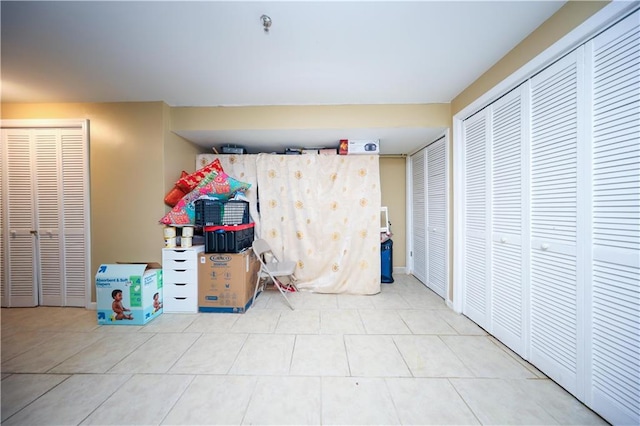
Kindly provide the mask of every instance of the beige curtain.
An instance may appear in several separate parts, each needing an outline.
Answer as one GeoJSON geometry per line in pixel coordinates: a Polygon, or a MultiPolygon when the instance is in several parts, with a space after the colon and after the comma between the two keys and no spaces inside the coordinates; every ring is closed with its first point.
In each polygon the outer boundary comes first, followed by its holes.
{"type": "Polygon", "coordinates": [[[280,155],[268,154],[234,155],[201,154],[197,157],[196,168],[201,168],[218,158],[228,176],[253,185],[245,195],[250,203],[250,213],[255,224],[255,238],[264,238],[281,259],[294,260],[298,263],[297,272],[299,290],[323,293],[375,294],[380,291],[381,270],[380,259],[380,207],[381,203],[379,165],[379,157],[374,155],[280,155]]]}
{"type": "Polygon", "coordinates": [[[268,241],[275,253],[285,259],[297,261],[298,289],[326,293],[375,294],[380,291],[381,270],[380,259],[380,207],[381,203],[379,165],[379,157],[374,155],[339,156],[325,155],[286,155],[258,154],[256,167],[259,192],[261,231],[260,236],[268,241]]]}

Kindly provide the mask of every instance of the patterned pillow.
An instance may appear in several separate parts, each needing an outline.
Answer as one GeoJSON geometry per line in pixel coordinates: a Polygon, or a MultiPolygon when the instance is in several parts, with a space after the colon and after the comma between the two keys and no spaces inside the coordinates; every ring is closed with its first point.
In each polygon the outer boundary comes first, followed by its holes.
{"type": "Polygon", "coordinates": [[[197,187],[182,198],[159,222],[166,225],[180,225],[195,224],[195,201],[200,198],[205,197],[214,198],[225,201],[234,196],[236,192],[240,191],[245,192],[251,187],[251,184],[239,181],[229,176],[223,172],[212,171],[199,183],[197,187]]]}
{"type": "MultiPolygon", "coordinates": [[[[183,190],[174,185],[173,189],[169,191],[166,195],[164,199],[164,203],[172,207],[186,194],[183,190]]],[[[182,170],[180,178],[185,178],[190,174],[182,170]]]]}
{"type": "Polygon", "coordinates": [[[219,159],[215,159],[214,161],[204,167],[185,177],[181,177],[176,183],[176,186],[182,190],[186,194],[193,190],[209,173],[213,171],[220,172],[224,172],[221,164],[219,159]]]}

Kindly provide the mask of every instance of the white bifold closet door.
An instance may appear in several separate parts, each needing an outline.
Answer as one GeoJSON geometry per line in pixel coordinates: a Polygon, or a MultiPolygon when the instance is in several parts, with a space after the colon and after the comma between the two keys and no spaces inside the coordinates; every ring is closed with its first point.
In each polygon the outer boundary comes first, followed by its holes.
{"type": "Polygon", "coordinates": [[[427,282],[427,247],[426,196],[426,178],[425,149],[411,156],[412,198],[412,257],[412,274],[423,283],[427,282]]]}
{"type": "Polygon", "coordinates": [[[484,109],[465,121],[463,130],[465,142],[464,151],[464,194],[463,236],[465,257],[464,266],[460,272],[464,283],[463,302],[463,313],[483,328],[488,329],[490,325],[490,308],[488,304],[491,296],[490,277],[489,241],[490,199],[488,195],[490,185],[488,139],[487,131],[488,111],[484,109]]]}
{"type": "Polygon", "coordinates": [[[578,226],[578,137],[579,133],[578,105],[585,103],[579,101],[577,52],[573,52],[532,78],[530,83],[531,103],[531,210],[530,295],[531,361],[549,374],[561,385],[574,394],[578,391],[578,358],[583,359],[583,338],[578,331],[578,326],[584,322],[584,311],[579,304],[578,296],[583,290],[578,288],[579,283],[584,283],[584,276],[579,276],[577,236],[578,226]]]}
{"type": "Polygon", "coordinates": [[[3,306],[18,307],[42,305],[83,307],[87,305],[90,276],[88,209],[88,160],[86,130],[78,128],[14,128],[2,129],[2,180],[3,272],[3,306]]]}
{"type": "Polygon", "coordinates": [[[592,144],[592,232],[591,291],[588,300],[591,307],[591,332],[587,340],[591,343],[590,403],[594,409],[614,424],[640,424],[640,104],[640,12],[636,12],[587,44],[587,55],[593,78],[591,98],[593,127],[592,144]]]}
{"type": "Polygon", "coordinates": [[[463,122],[462,179],[463,188],[462,255],[458,272],[462,283],[462,307],[464,313],[613,424],[640,424],[640,247],[640,11],[636,11],[539,72],[463,122]]]}
{"type": "Polygon", "coordinates": [[[447,288],[446,254],[447,250],[447,205],[446,182],[447,178],[446,155],[446,137],[442,137],[410,157],[411,165],[412,210],[412,260],[413,264],[412,272],[415,277],[441,297],[446,298],[447,288]]]}
{"type": "Polygon", "coordinates": [[[525,312],[529,309],[526,290],[528,283],[526,256],[524,252],[528,238],[528,217],[527,180],[528,156],[526,151],[523,97],[527,86],[523,85],[513,90],[490,106],[491,137],[492,141],[490,148],[491,158],[491,187],[490,191],[491,209],[491,301],[490,305],[491,319],[489,328],[493,334],[519,354],[524,356],[526,339],[525,330],[525,312]]]}
{"type": "Polygon", "coordinates": [[[446,258],[445,254],[447,249],[446,242],[446,180],[445,157],[445,138],[444,137],[429,145],[426,149],[427,163],[427,249],[428,274],[427,286],[440,296],[446,298],[446,258]]]}

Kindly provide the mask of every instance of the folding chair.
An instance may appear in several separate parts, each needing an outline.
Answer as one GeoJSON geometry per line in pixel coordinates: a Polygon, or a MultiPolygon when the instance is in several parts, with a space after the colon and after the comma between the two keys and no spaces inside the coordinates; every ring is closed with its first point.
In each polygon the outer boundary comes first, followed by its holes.
{"type": "Polygon", "coordinates": [[[279,261],[277,257],[273,253],[268,243],[263,239],[257,239],[253,241],[252,248],[260,262],[261,266],[257,276],[257,281],[254,293],[254,302],[259,288],[263,291],[269,280],[273,282],[275,287],[277,288],[285,299],[290,308],[293,310],[293,306],[287,297],[286,292],[291,291],[287,288],[290,286],[297,291],[295,284],[296,278],[294,274],[296,267],[296,262],[292,261],[279,261]],[[282,278],[288,278],[288,282],[284,284],[282,278]]]}

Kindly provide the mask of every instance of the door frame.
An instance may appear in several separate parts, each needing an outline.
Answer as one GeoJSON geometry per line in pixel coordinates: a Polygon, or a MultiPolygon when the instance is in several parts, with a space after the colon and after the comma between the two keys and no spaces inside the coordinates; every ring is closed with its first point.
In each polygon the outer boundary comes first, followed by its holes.
{"type": "MultiPolygon", "coordinates": [[[[85,182],[85,203],[86,207],[84,220],[86,232],[86,250],[85,254],[87,266],[85,270],[85,296],[84,307],[90,309],[92,305],[91,298],[91,293],[93,280],[91,274],[91,239],[90,170],[90,144],[89,119],[2,119],[0,122],[0,129],[41,129],[45,128],[66,129],[72,128],[82,130],[86,151],[86,156],[83,167],[87,178],[85,182]]],[[[2,300],[2,306],[11,307],[10,293],[9,289],[3,286],[8,286],[6,269],[0,264],[0,284],[4,287],[4,300],[2,300]]],[[[0,249],[6,252],[7,242],[6,222],[1,224],[0,231],[3,237],[0,249]]],[[[1,189],[3,194],[7,194],[7,182],[3,180],[1,189]]],[[[2,210],[7,211],[5,207],[6,202],[6,198],[2,200],[2,210]]],[[[39,301],[40,296],[36,295],[39,301]]]]}

